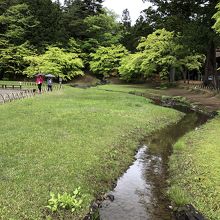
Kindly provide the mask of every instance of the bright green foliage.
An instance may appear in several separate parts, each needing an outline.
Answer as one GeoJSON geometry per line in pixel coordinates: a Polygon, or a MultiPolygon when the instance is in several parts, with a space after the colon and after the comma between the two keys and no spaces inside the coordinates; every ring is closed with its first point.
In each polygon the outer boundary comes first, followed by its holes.
{"type": "Polygon", "coordinates": [[[146,39],[144,37],[137,47],[138,51],[135,56],[130,55],[131,60],[130,64],[127,57],[122,61],[122,65],[120,71],[122,78],[129,80],[132,76],[136,77],[137,72],[140,76],[140,72],[146,78],[159,73],[162,77],[167,77],[169,72],[170,67],[176,65],[177,60],[175,54],[178,45],[174,44],[174,34],[164,29],[160,29],[149,35],[146,39]],[[128,70],[128,76],[126,71],[128,70]]]}
{"type": "Polygon", "coordinates": [[[198,70],[201,66],[203,62],[203,55],[188,55],[188,51],[182,52],[185,50],[182,45],[178,44],[173,32],[166,31],[165,29],[159,29],[151,34],[146,38],[142,39],[137,48],[139,51],[134,55],[130,55],[122,60],[121,65],[119,69],[120,74],[122,78],[128,81],[134,78],[138,77],[142,75],[146,78],[159,74],[160,78],[167,79],[172,68],[179,69],[183,67],[188,70],[198,70]]]}
{"type": "Polygon", "coordinates": [[[146,1],[150,1],[155,7],[151,7],[144,11],[144,15],[145,21],[156,29],[159,28],[164,28],[167,30],[176,32],[174,34],[180,33],[182,37],[182,41],[181,44],[188,48],[195,53],[199,53],[206,54],[206,59],[204,70],[204,75],[203,80],[207,81],[210,74],[216,74],[215,48],[220,46],[219,38],[212,28],[213,24],[213,20],[212,18],[216,11],[215,7],[220,0],[197,0],[199,1],[191,0],[143,0],[146,1]]]}
{"type": "Polygon", "coordinates": [[[217,31],[215,32],[220,33],[220,4],[219,2],[216,6],[217,11],[218,10],[214,15],[213,17],[216,21],[214,25],[213,24],[213,28],[217,31]]]}
{"type": "Polygon", "coordinates": [[[83,68],[83,63],[81,59],[79,58],[77,53],[66,52],[63,50],[57,47],[48,47],[48,49],[44,54],[37,56],[32,56],[26,57],[26,59],[30,64],[30,66],[26,69],[25,73],[29,76],[32,76],[39,72],[46,73],[51,73],[55,75],[55,76],[59,76],[65,79],[69,79],[74,77],[75,76],[79,75],[83,75],[83,73],[81,69],[83,68]]]}
{"type": "Polygon", "coordinates": [[[97,40],[99,44],[99,46],[110,46],[119,42],[120,37],[121,39],[120,28],[119,24],[116,20],[116,16],[112,13],[108,11],[107,11],[103,14],[101,14],[87,17],[84,21],[86,25],[87,30],[87,34],[89,37],[97,40]]]}
{"type": "Polygon", "coordinates": [[[21,45],[17,46],[8,43],[7,41],[3,40],[1,41],[0,58],[0,72],[3,73],[3,76],[9,78],[13,78],[14,75],[22,75],[24,70],[27,66],[28,64],[26,60],[24,58],[33,54],[33,49],[31,49],[29,43],[27,42],[21,45]]]}
{"type": "Polygon", "coordinates": [[[130,54],[123,58],[120,65],[119,70],[120,75],[123,80],[130,81],[137,77],[141,76],[141,65],[143,58],[142,54],[140,53],[136,53],[134,54],[130,54]]]}
{"type": "Polygon", "coordinates": [[[123,57],[124,57],[129,54],[128,53],[128,52],[124,46],[120,45],[113,45],[110,47],[101,47],[97,49],[96,53],[91,54],[92,60],[90,63],[90,67],[93,72],[99,74],[106,76],[112,75],[116,75],[118,72],[118,68],[123,57]]]}
{"type": "Polygon", "coordinates": [[[79,187],[75,189],[72,194],[64,193],[62,194],[58,193],[57,196],[52,192],[50,192],[50,197],[51,197],[48,201],[47,209],[48,207],[52,212],[56,212],[61,209],[69,210],[73,213],[78,211],[83,207],[81,206],[83,202],[82,196],[80,191],[80,187],[79,187]]]}
{"type": "Polygon", "coordinates": [[[80,45],[74,38],[70,38],[68,42],[66,51],[79,54],[81,53],[80,45]]]}
{"type": "Polygon", "coordinates": [[[19,43],[25,42],[26,40],[25,38],[27,33],[31,31],[35,27],[39,24],[38,23],[34,18],[31,14],[30,16],[29,6],[26,4],[16,4],[18,5],[11,6],[5,13],[0,16],[0,23],[4,28],[5,30],[4,37],[11,42],[16,44],[19,43]]]}
{"type": "Polygon", "coordinates": [[[192,70],[197,70],[199,72],[202,66],[205,61],[205,55],[201,54],[197,54],[193,55],[190,55],[183,58],[179,60],[179,65],[187,70],[191,71],[192,70]]]}
{"type": "Polygon", "coordinates": [[[162,28],[162,27],[170,31],[174,31],[175,33],[179,33],[183,36],[182,43],[188,47],[193,51],[195,50],[198,53],[203,53],[207,52],[208,46],[212,40],[216,40],[216,36],[214,32],[211,28],[213,24],[212,16],[216,12],[215,7],[219,0],[210,0],[212,1],[202,0],[197,1],[193,0],[162,0],[164,1],[156,0],[144,0],[149,1],[156,7],[151,7],[145,10],[144,13],[145,22],[151,24],[155,29],[162,28]]]}
{"type": "Polygon", "coordinates": [[[147,39],[140,43],[137,48],[138,49],[143,53],[143,61],[141,65],[141,70],[144,74],[146,76],[151,75],[156,72],[159,72],[160,76],[167,77],[170,67],[176,65],[176,51],[178,46],[174,41],[174,33],[172,32],[167,31],[164,29],[159,29],[153,33],[148,36],[147,39]]]}

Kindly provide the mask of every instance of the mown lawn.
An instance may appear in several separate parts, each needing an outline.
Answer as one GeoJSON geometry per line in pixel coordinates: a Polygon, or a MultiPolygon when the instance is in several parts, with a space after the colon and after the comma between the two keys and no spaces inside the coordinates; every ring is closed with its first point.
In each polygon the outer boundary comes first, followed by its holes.
{"type": "MultiPolygon", "coordinates": [[[[153,105],[145,98],[124,93],[108,92],[94,88],[88,89],[67,88],[48,94],[38,95],[31,98],[0,105],[0,182],[0,213],[1,219],[41,219],[47,214],[46,207],[50,191],[57,193],[71,192],[79,185],[85,197],[82,211],[70,219],[80,219],[88,212],[90,203],[97,196],[105,192],[110,188],[112,183],[128,166],[132,162],[134,154],[139,142],[144,136],[161,127],[179,120],[182,114],[173,110],[153,105]]],[[[65,216],[70,216],[68,212],[65,216]]]]}
{"type": "Polygon", "coordinates": [[[170,163],[171,178],[170,179],[171,187],[169,191],[172,200],[174,200],[176,204],[181,205],[191,203],[210,220],[220,220],[220,116],[217,116],[199,129],[187,134],[176,143],[174,147],[174,153],[171,158],[170,163]]]}

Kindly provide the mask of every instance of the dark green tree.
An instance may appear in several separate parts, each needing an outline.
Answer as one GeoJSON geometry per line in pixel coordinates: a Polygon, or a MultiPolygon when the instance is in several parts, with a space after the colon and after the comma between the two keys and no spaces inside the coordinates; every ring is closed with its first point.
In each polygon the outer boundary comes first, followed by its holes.
{"type": "Polygon", "coordinates": [[[0,15],[1,15],[5,12],[6,12],[7,9],[12,6],[19,3],[19,0],[0,0],[0,15]]]}
{"type": "Polygon", "coordinates": [[[39,24],[31,13],[27,4],[17,4],[11,6],[1,15],[0,16],[0,24],[2,28],[1,31],[1,37],[16,45],[17,45],[24,43],[27,39],[28,41],[28,35],[34,31],[34,30],[38,25],[39,24]]]}
{"type": "Polygon", "coordinates": [[[130,28],[131,26],[131,20],[130,13],[128,9],[125,9],[124,11],[123,9],[121,21],[124,27],[130,28]]]}
{"type": "Polygon", "coordinates": [[[63,33],[62,22],[62,11],[60,7],[56,2],[52,2],[51,0],[19,0],[29,5],[32,14],[39,23],[39,25],[29,34],[28,39],[30,42],[38,47],[46,46],[44,45],[54,44],[58,42],[63,40],[65,33],[63,33]]]}
{"type": "MultiPolygon", "coordinates": [[[[130,29],[130,35],[128,39],[127,44],[130,44],[126,47],[131,51],[136,51],[136,48],[139,43],[139,42],[142,37],[145,37],[152,33],[153,33],[154,29],[152,25],[148,23],[148,21],[144,19],[143,15],[141,14],[138,19],[137,19],[135,24],[130,29]]],[[[126,37],[125,40],[126,42],[126,37]]]]}
{"type": "Polygon", "coordinates": [[[63,18],[62,23],[63,21],[63,27],[65,28],[65,32],[67,40],[72,37],[77,38],[82,40],[86,38],[87,36],[86,30],[86,26],[83,20],[89,16],[99,15],[98,14],[102,13],[102,7],[101,3],[104,1],[100,0],[74,0],[72,1],[66,1],[64,9],[63,18]]]}
{"type": "Polygon", "coordinates": [[[124,9],[126,10],[123,10],[121,18],[121,23],[122,35],[121,42],[128,50],[132,51],[133,47],[132,49],[132,31],[131,20],[130,13],[128,9],[124,9]]]}

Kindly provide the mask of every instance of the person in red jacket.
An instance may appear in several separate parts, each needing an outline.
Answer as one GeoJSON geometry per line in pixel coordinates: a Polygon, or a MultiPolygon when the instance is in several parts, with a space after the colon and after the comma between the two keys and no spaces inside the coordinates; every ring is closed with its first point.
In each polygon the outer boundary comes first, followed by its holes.
{"type": "Polygon", "coordinates": [[[38,77],[37,75],[36,81],[36,85],[37,83],[39,93],[41,93],[41,89],[43,81],[43,77],[44,76],[40,75],[38,77]]]}

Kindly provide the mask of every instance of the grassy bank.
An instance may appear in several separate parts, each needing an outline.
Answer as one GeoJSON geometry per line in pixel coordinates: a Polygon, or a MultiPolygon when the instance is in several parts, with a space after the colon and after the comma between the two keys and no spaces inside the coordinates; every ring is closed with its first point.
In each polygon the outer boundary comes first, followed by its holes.
{"type": "MultiPolygon", "coordinates": [[[[17,101],[0,106],[0,159],[0,196],[0,215],[2,219],[41,219],[47,213],[45,209],[50,191],[55,193],[72,192],[76,187],[81,186],[82,194],[86,196],[81,212],[74,218],[79,219],[88,211],[89,203],[97,196],[109,189],[113,180],[119,176],[128,166],[131,162],[139,140],[156,129],[178,120],[182,115],[174,110],[153,105],[145,98],[123,93],[101,91],[96,88],[87,89],[65,88],[65,89],[27,99],[17,101]]],[[[68,219],[69,214],[65,213],[65,219],[68,219]]]]}
{"type": "Polygon", "coordinates": [[[171,180],[170,178],[171,187],[169,192],[172,200],[178,205],[182,205],[190,203],[192,204],[210,220],[220,220],[220,116],[217,116],[199,129],[187,134],[176,143],[174,147],[174,153],[171,158],[170,162],[171,180]]]}

